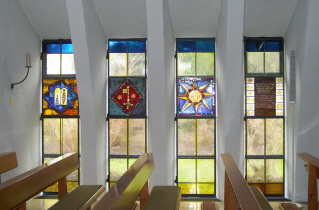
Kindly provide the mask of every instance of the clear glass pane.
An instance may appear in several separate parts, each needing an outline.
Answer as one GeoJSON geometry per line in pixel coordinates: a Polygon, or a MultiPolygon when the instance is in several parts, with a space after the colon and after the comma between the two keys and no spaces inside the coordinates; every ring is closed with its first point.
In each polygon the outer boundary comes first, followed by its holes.
{"type": "Polygon", "coordinates": [[[182,194],[196,194],[196,184],[192,183],[179,183],[178,186],[182,188],[181,189],[182,194]]]}
{"type": "Polygon", "coordinates": [[[283,174],[284,168],[283,159],[267,159],[266,162],[266,181],[269,182],[283,182],[283,174]]]}
{"type": "Polygon", "coordinates": [[[283,147],[283,140],[284,132],[283,123],[283,119],[278,119],[274,118],[276,119],[266,119],[266,154],[269,155],[283,155],[284,152],[283,147]]]}
{"type": "Polygon", "coordinates": [[[74,59],[74,55],[72,54],[62,54],[62,74],[73,74],[77,73],[75,71],[74,59]]]}
{"type": "Polygon", "coordinates": [[[127,54],[125,53],[110,53],[109,56],[109,76],[127,76],[127,54]]]}
{"type": "Polygon", "coordinates": [[[128,76],[145,76],[145,67],[146,69],[145,60],[145,54],[143,53],[129,53],[128,56],[129,61],[128,66],[128,76]]]}
{"type": "Polygon", "coordinates": [[[178,76],[191,76],[195,75],[195,53],[178,53],[177,62],[177,72],[178,76]]]}
{"type": "Polygon", "coordinates": [[[43,148],[44,154],[61,154],[60,147],[61,134],[59,133],[61,132],[60,119],[54,118],[49,118],[51,119],[45,118],[43,120],[43,148]]]}
{"type": "Polygon", "coordinates": [[[194,159],[179,159],[178,162],[178,181],[181,182],[196,182],[196,160],[194,159]]]}
{"type": "MultiPolygon", "coordinates": [[[[215,192],[215,183],[210,183],[206,184],[208,183],[205,184],[201,183],[197,183],[197,194],[214,194],[215,192]]],[[[200,208],[195,208],[198,209],[202,209],[200,208]]]]}
{"type": "Polygon", "coordinates": [[[145,152],[145,119],[129,119],[129,155],[140,155],[140,154],[145,152]]]}
{"type": "Polygon", "coordinates": [[[62,127],[63,133],[62,132],[63,145],[63,153],[76,152],[78,153],[78,119],[72,118],[70,119],[62,119],[62,123],[63,129],[62,127]]]}
{"type": "Polygon", "coordinates": [[[213,182],[215,181],[214,172],[215,164],[215,160],[213,159],[198,159],[197,162],[197,182],[213,182]]]}
{"type": "Polygon", "coordinates": [[[280,52],[265,52],[265,73],[280,73],[280,52]]]}
{"type": "Polygon", "coordinates": [[[70,181],[78,181],[78,170],[76,170],[74,171],[68,175],[67,176],[67,180],[70,181]]]}
{"type": "Polygon", "coordinates": [[[110,145],[110,154],[113,155],[127,155],[127,119],[110,119],[110,127],[109,131],[110,145]]]}
{"type": "Polygon", "coordinates": [[[126,172],[127,168],[127,159],[121,158],[111,158],[110,161],[110,181],[115,181],[119,180],[120,177],[126,172]]]}
{"type": "Polygon", "coordinates": [[[214,119],[198,119],[197,122],[197,154],[200,155],[214,155],[214,129],[215,131],[214,119]]]}
{"type": "Polygon", "coordinates": [[[246,129],[247,143],[246,148],[247,146],[247,155],[263,155],[264,153],[264,119],[247,119],[246,122],[246,129]]]}
{"type": "Polygon", "coordinates": [[[194,119],[178,119],[178,155],[195,155],[196,151],[196,144],[195,146],[196,138],[196,120],[194,119]]]}
{"type": "Polygon", "coordinates": [[[60,56],[62,55],[58,54],[47,54],[47,74],[50,75],[56,75],[60,74],[60,56]]]}
{"type": "Polygon", "coordinates": [[[247,159],[247,182],[255,183],[264,182],[264,171],[265,167],[264,164],[264,160],[262,159],[247,159]]]}
{"type": "Polygon", "coordinates": [[[247,52],[247,73],[264,73],[264,53],[262,52],[247,52]]]}
{"type": "Polygon", "coordinates": [[[214,53],[196,53],[196,66],[197,76],[214,76],[214,53]]]}

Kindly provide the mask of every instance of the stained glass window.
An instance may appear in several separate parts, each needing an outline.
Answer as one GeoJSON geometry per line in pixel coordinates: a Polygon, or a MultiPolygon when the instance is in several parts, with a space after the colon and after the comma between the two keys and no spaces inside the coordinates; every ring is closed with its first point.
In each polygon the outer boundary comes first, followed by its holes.
{"type": "Polygon", "coordinates": [[[177,183],[182,189],[182,193],[183,197],[198,196],[210,196],[215,194],[215,116],[216,112],[215,101],[215,43],[214,39],[177,39],[176,46],[177,51],[176,60],[177,67],[176,90],[176,98],[177,134],[177,183]]]}
{"type": "Polygon", "coordinates": [[[131,39],[129,40],[109,40],[108,45],[108,121],[109,133],[108,137],[109,153],[109,187],[111,187],[137,158],[141,154],[146,152],[146,125],[147,121],[146,114],[146,87],[147,83],[146,74],[146,39],[131,39]]]}
{"type": "MultiPolygon", "coordinates": [[[[78,91],[75,72],[73,53],[73,47],[70,40],[43,40],[43,54],[42,101],[42,112],[41,116],[42,122],[42,137],[43,143],[42,148],[42,155],[43,163],[66,153],[73,152],[79,153],[79,106],[78,91]]],[[[76,171],[67,176],[67,186],[69,192],[79,184],[79,172],[77,169],[76,171]]],[[[46,193],[56,193],[58,189],[57,183],[43,191],[46,193]]]]}
{"type": "Polygon", "coordinates": [[[245,108],[246,147],[246,172],[247,182],[251,185],[258,186],[266,196],[284,196],[284,141],[285,119],[284,104],[285,100],[284,93],[283,57],[283,40],[280,38],[245,38],[246,59],[245,98],[246,103],[245,108]]]}

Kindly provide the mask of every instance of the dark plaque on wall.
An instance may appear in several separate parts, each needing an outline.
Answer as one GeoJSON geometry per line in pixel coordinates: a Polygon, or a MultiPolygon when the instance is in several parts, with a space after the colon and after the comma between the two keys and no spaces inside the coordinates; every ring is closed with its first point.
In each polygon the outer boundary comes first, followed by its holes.
{"type": "Polygon", "coordinates": [[[265,78],[263,77],[259,77],[261,78],[255,78],[255,106],[256,116],[275,116],[276,114],[276,78],[269,77],[265,78]]]}

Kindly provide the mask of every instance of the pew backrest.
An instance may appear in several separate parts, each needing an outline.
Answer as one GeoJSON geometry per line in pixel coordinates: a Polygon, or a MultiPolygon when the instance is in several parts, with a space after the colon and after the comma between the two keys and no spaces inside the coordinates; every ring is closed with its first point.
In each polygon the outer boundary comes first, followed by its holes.
{"type": "Polygon", "coordinates": [[[120,178],[104,196],[100,200],[94,207],[93,210],[110,210],[108,209],[117,210],[131,210],[140,194],[140,205],[141,209],[143,209],[148,199],[148,180],[154,168],[154,162],[152,153],[142,153],[139,157],[120,178]]]}
{"type": "Polygon", "coordinates": [[[230,153],[221,154],[221,158],[225,167],[225,189],[224,203],[225,209],[231,209],[252,210],[262,210],[257,200],[253,194],[249,186],[244,178],[241,173],[232,157],[230,153]]]}
{"type": "Polygon", "coordinates": [[[77,153],[68,153],[57,158],[45,164],[39,166],[24,173],[4,182],[0,184],[0,209],[12,209],[18,207],[23,204],[30,199],[50,186],[58,181],[59,183],[59,197],[63,196],[67,194],[66,189],[66,176],[75,170],[79,167],[79,161],[77,153]]]}
{"type": "Polygon", "coordinates": [[[0,184],[1,182],[1,174],[2,174],[17,167],[18,167],[17,157],[16,156],[16,152],[8,152],[0,154],[0,184]]]}

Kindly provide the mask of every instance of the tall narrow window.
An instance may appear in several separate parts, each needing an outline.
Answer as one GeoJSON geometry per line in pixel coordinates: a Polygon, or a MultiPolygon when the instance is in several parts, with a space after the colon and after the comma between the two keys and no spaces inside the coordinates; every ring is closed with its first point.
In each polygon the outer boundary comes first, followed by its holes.
{"type": "Polygon", "coordinates": [[[246,178],[248,183],[259,187],[266,196],[284,196],[284,140],[285,122],[284,101],[285,103],[284,90],[283,59],[283,40],[280,38],[245,38],[245,55],[246,64],[245,79],[246,83],[245,88],[245,95],[246,106],[245,117],[246,139],[246,178]]]}
{"type": "Polygon", "coordinates": [[[184,197],[197,196],[210,196],[215,194],[215,97],[215,43],[214,39],[177,39],[177,44],[176,48],[177,52],[176,59],[177,68],[176,89],[177,143],[177,183],[182,189],[182,193],[184,197]]]}
{"type": "MultiPolygon", "coordinates": [[[[42,45],[43,55],[42,97],[42,113],[41,117],[42,121],[42,158],[44,163],[50,160],[66,153],[73,152],[79,153],[79,117],[78,94],[73,54],[73,47],[70,40],[44,40],[42,45]]],[[[69,192],[79,184],[79,172],[77,169],[76,171],[67,176],[67,186],[69,192]]],[[[45,190],[48,193],[57,192],[57,184],[55,184],[45,190]]]]}
{"type": "Polygon", "coordinates": [[[146,39],[135,39],[133,40],[109,40],[108,45],[108,122],[109,132],[108,136],[109,172],[109,187],[111,187],[137,158],[141,154],[146,152],[146,125],[147,121],[146,96],[146,39]]]}

